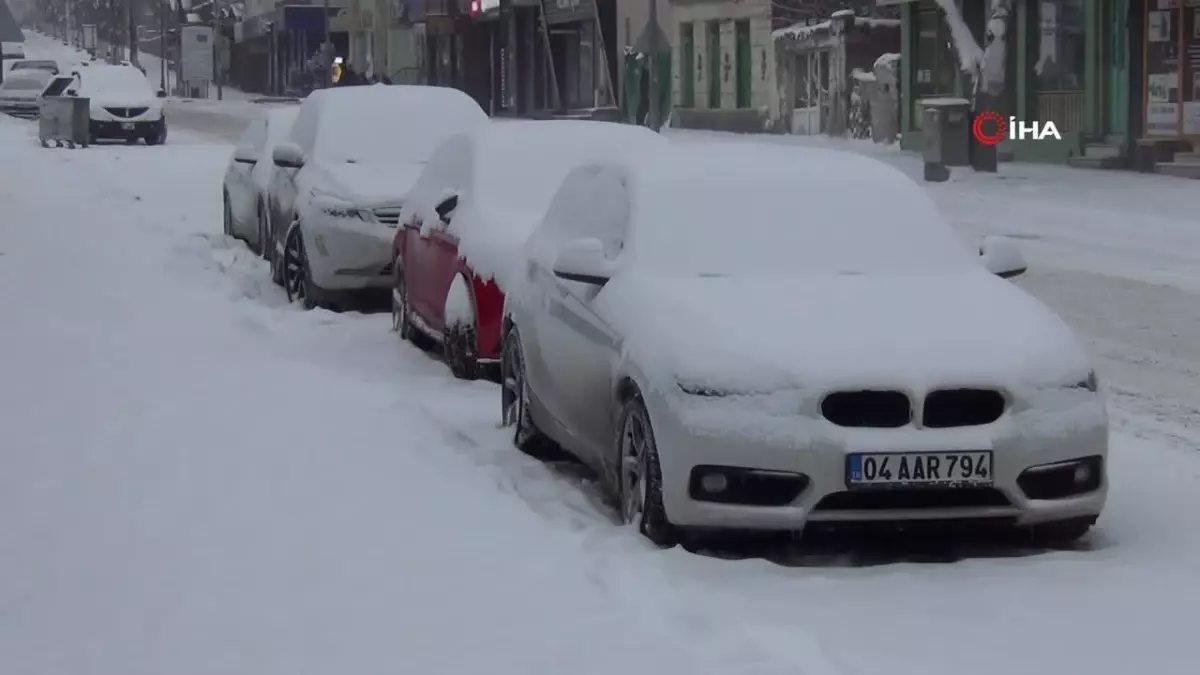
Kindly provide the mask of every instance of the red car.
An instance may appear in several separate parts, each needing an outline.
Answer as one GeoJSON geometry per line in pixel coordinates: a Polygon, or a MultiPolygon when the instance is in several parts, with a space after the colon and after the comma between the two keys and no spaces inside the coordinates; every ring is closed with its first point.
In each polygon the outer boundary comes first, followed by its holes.
{"type": "Polygon", "coordinates": [[[579,162],[595,157],[611,157],[616,153],[642,151],[648,144],[669,142],[645,127],[592,121],[506,121],[448,138],[435,152],[406,199],[394,245],[393,327],[402,337],[423,348],[441,342],[445,360],[457,378],[476,379],[486,367],[499,365],[504,297],[502,289],[531,232],[539,224],[564,176],[579,162]]]}

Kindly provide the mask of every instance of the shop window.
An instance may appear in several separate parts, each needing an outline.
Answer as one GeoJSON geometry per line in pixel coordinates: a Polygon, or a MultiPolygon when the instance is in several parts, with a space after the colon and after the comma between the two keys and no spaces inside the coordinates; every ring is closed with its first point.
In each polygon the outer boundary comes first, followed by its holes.
{"type": "Polygon", "coordinates": [[[1032,41],[1034,81],[1037,100],[1036,118],[1042,122],[1053,121],[1060,131],[1078,131],[1082,125],[1086,54],[1085,0],[1039,0],[1035,5],[1035,24],[1038,28],[1032,41]]]}
{"type": "Polygon", "coordinates": [[[950,31],[942,13],[935,3],[926,0],[917,5],[916,22],[917,33],[914,48],[914,79],[913,114],[914,128],[921,129],[921,111],[915,102],[923,98],[955,95],[957,74],[959,67],[956,51],[950,31]]]}

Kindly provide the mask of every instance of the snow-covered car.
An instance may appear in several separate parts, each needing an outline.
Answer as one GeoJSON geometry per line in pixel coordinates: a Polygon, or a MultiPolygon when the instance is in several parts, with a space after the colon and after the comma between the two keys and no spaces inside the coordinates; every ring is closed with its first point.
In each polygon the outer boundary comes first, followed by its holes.
{"type": "Polygon", "coordinates": [[[105,139],[124,140],[131,145],[141,139],[151,146],[165,143],[168,131],[164,105],[165,91],[155,91],[143,73],[136,67],[124,65],[94,64],[76,71],[79,84],[75,89],[78,96],[90,98],[90,138],[92,143],[105,139]]]}
{"type": "Polygon", "coordinates": [[[365,291],[386,291],[392,287],[392,250],[403,200],[439,143],[449,136],[490,123],[486,113],[465,93],[448,87],[371,85],[358,87],[340,87],[314,91],[303,102],[287,139],[275,146],[271,154],[276,167],[269,193],[272,276],[287,289],[289,297],[302,299],[305,306],[337,307],[365,291]]]}
{"type": "Polygon", "coordinates": [[[16,61],[10,66],[10,72],[37,70],[45,71],[52,75],[56,75],[60,73],[62,69],[57,61],[48,59],[42,60],[35,60],[28,59],[24,60],[16,61]]]}
{"type": "Polygon", "coordinates": [[[228,165],[223,182],[223,221],[225,234],[243,240],[264,257],[270,255],[271,247],[264,245],[267,240],[267,194],[273,174],[277,169],[272,160],[273,147],[286,137],[297,115],[298,106],[268,107],[251,123],[238,142],[228,165]]]}
{"type": "Polygon", "coordinates": [[[660,159],[632,164],[602,163],[578,167],[562,183],[540,227],[527,242],[525,284],[508,292],[503,355],[503,416],[519,447],[535,455],[559,446],[595,467],[619,499],[623,518],[660,545],[691,528],[777,530],[864,523],[906,526],[979,521],[1005,523],[1054,543],[1081,538],[1096,520],[1106,501],[1108,428],[1105,405],[1088,350],[1056,314],[1005,278],[1024,272],[1023,257],[1008,238],[986,239],[978,256],[964,245],[924,192],[900,172],[866,157],[833,151],[733,143],[674,147],[660,159]]]}
{"type": "Polygon", "coordinates": [[[519,260],[525,240],[541,218],[563,177],[577,163],[592,158],[626,156],[669,143],[665,138],[644,127],[592,121],[508,122],[490,125],[447,139],[437,150],[406,198],[396,239],[393,297],[393,319],[396,332],[421,346],[440,341],[446,360],[455,376],[470,379],[480,375],[480,367],[499,363],[504,284],[497,284],[508,261],[519,260]]]}
{"type": "Polygon", "coordinates": [[[31,119],[38,118],[42,93],[53,77],[50,73],[39,70],[11,71],[0,85],[0,112],[16,117],[31,119]]]}

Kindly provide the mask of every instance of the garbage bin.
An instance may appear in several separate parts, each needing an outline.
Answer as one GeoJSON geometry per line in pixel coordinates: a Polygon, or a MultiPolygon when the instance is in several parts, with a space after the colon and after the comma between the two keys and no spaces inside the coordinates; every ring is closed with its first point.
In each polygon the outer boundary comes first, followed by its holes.
{"type": "Polygon", "coordinates": [[[90,98],[66,95],[64,96],[44,96],[41,103],[39,122],[39,139],[43,147],[56,146],[65,144],[69,147],[87,147],[90,139],[90,98]]]}
{"type": "Polygon", "coordinates": [[[956,98],[935,98],[918,100],[923,116],[923,157],[926,163],[943,165],[948,167],[969,165],[970,103],[966,99],[956,98]]]}

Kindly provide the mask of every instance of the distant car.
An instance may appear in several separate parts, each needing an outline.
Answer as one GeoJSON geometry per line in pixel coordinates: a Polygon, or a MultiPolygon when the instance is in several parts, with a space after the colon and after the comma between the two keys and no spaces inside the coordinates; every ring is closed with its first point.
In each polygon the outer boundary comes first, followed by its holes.
{"type": "Polygon", "coordinates": [[[0,61],[18,59],[24,59],[26,54],[23,43],[13,42],[2,42],[0,45],[0,61]]]}
{"type": "Polygon", "coordinates": [[[11,71],[0,85],[0,112],[16,117],[27,119],[34,119],[39,116],[40,104],[42,93],[53,77],[50,73],[40,70],[11,71]]]}
{"type": "Polygon", "coordinates": [[[559,446],[595,467],[617,498],[623,519],[659,545],[668,545],[689,529],[799,530],[806,527],[864,524],[906,527],[950,523],[1014,525],[1050,545],[1082,538],[1100,514],[1107,496],[1108,421],[1091,358],[1071,329],[1046,306],[1004,278],[1023,273],[1026,264],[1010,239],[988,238],[976,258],[920,188],[891,166],[851,153],[751,144],[675,146],[656,161],[631,164],[600,163],[579,167],[567,177],[526,250],[526,285],[509,294],[503,354],[502,411],[519,447],[536,454],[559,446]]]}
{"type": "Polygon", "coordinates": [[[336,307],[355,300],[364,291],[386,291],[392,287],[392,247],[403,199],[439,143],[450,135],[488,124],[489,118],[472,98],[456,89],[446,87],[373,85],[325,89],[313,92],[303,102],[288,138],[273,148],[273,160],[277,168],[269,191],[273,278],[284,285],[290,297],[301,299],[306,306],[336,307]]]}
{"type": "Polygon", "coordinates": [[[30,70],[38,70],[45,71],[53,75],[59,74],[61,69],[59,63],[54,60],[31,60],[27,59],[14,62],[10,67],[11,72],[30,70]]]}
{"type": "Polygon", "coordinates": [[[457,377],[471,379],[481,374],[481,368],[499,363],[504,295],[495,278],[505,273],[497,266],[519,259],[527,236],[541,220],[560,181],[576,163],[590,158],[627,155],[669,143],[664,137],[644,127],[591,121],[509,122],[489,125],[448,139],[437,150],[405,200],[401,230],[397,233],[393,310],[394,327],[401,336],[425,347],[430,342],[441,343],[447,363],[457,377]],[[521,171],[513,171],[514,162],[520,160],[521,171]]]}
{"type": "Polygon", "coordinates": [[[267,245],[267,194],[275,168],[272,159],[272,150],[289,132],[298,112],[298,106],[280,106],[265,109],[260,116],[251,123],[237,144],[226,171],[223,184],[223,207],[224,233],[247,242],[256,251],[265,257],[270,255],[271,247],[267,245]]]}
{"type": "Polygon", "coordinates": [[[155,91],[141,71],[133,66],[102,64],[95,64],[75,72],[80,83],[75,90],[79,96],[90,98],[90,142],[107,139],[123,140],[130,145],[141,139],[150,145],[158,145],[166,142],[168,130],[163,101],[166,93],[161,90],[155,91]]]}

